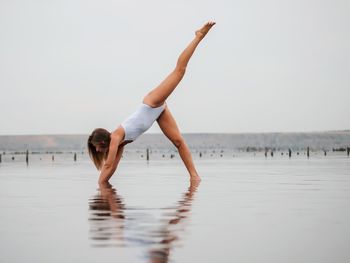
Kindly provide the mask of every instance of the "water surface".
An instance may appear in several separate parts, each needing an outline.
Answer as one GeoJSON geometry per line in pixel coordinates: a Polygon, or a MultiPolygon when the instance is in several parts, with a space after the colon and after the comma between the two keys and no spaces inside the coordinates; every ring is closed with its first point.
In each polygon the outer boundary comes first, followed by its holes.
{"type": "Polygon", "coordinates": [[[350,252],[348,248],[350,243],[350,167],[349,158],[341,156],[310,158],[267,158],[247,156],[238,158],[195,160],[203,181],[198,185],[190,185],[187,172],[178,158],[170,160],[155,160],[147,163],[141,160],[123,160],[118,171],[112,178],[111,185],[98,186],[96,182],[98,175],[91,163],[87,161],[72,162],[70,158],[60,160],[31,162],[28,166],[22,162],[8,162],[0,164],[0,262],[215,262],[350,262],[350,252]]]}

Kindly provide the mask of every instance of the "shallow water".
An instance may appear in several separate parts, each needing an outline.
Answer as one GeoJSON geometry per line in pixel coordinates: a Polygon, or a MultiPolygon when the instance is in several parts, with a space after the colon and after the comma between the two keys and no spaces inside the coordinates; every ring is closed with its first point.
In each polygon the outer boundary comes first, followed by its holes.
{"type": "Polygon", "coordinates": [[[52,161],[33,161],[27,166],[22,162],[4,162],[0,164],[0,262],[238,262],[350,262],[350,159],[345,156],[334,156],[311,158],[269,158],[246,156],[237,158],[195,160],[202,179],[199,185],[190,185],[185,168],[178,159],[166,160],[155,160],[148,163],[138,160],[124,160],[111,180],[111,186],[97,187],[98,174],[88,159],[73,163],[69,157],[52,161]]]}

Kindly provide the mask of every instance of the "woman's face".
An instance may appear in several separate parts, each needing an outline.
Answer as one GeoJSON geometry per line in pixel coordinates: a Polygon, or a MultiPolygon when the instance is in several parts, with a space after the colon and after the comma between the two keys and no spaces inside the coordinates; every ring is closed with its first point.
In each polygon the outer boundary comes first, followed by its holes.
{"type": "Polygon", "coordinates": [[[96,151],[97,152],[106,153],[108,149],[98,144],[94,144],[96,151]]]}

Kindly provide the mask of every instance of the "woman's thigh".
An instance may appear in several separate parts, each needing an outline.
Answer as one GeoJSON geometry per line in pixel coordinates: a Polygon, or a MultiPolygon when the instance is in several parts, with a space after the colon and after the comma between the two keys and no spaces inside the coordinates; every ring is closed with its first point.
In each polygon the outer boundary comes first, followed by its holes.
{"type": "Polygon", "coordinates": [[[167,105],[163,112],[157,120],[159,126],[166,137],[176,145],[176,144],[181,143],[182,139],[182,136],[180,132],[176,122],[169,109],[167,105]]]}
{"type": "Polygon", "coordinates": [[[156,107],[161,106],[174,90],[177,86],[183,77],[184,75],[184,71],[177,69],[176,69],[171,73],[155,88],[148,93],[144,98],[143,102],[151,106],[152,107],[156,107]]]}

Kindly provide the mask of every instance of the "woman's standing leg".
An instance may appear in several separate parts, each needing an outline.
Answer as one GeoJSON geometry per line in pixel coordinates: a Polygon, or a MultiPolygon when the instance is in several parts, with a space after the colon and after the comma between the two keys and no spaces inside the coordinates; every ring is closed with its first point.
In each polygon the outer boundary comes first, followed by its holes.
{"type": "Polygon", "coordinates": [[[168,97],[173,91],[179,83],[183,77],[185,73],[187,65],[196,48],[200,42],[205,36],[211,28],[216,23],[212,22],[209,22],[200,29],[195,32],[195,37],[186,48],[180,55],[177,61],[175,69],[168,75],[166,79],[161,82],[159,86],[158,86],[146,95],[143,101],[146,104],[152,107],[157,107],[162,105],[168,97]]]}
{"type": "Polygon", "coordinates": [[[175,120],[170,112],[170,111],[167,105],[165,109],[161,114],[157,121],[162,131],[166,136],[177,148],[181,158],[183,161],[190,175],[190,179],[193,181],[199,181],[200,179],[194,165],[190,150],[189,149],[180,132],[177,125],[175,120]]]}

